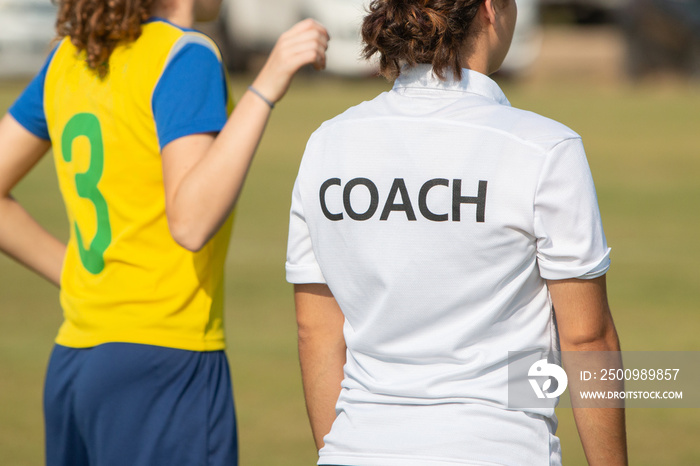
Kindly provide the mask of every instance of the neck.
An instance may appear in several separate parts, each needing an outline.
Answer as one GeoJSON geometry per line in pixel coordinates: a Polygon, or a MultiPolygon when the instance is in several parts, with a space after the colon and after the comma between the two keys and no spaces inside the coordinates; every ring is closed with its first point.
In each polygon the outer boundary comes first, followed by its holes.
{"type": "Polygon", "coordinates": [[[152,16],[156,16],[164,19],[178,26],[185,28],[192,28],[194,21],[194,5],[192,0],[178,1],[161,0],[155,2],[151,12],[152,16]]]}
{"type": "Polygon", "coordinates": [[[474,29],[474,33],[465,43],[461,51],[461,62],[463,67],[480,73],[488,76],[497,71],[500,67],[502,60],[499,61],[494,51],[497,47],[492,44],[498,43],[493,28],[488,25],[477,24],[474,29]]]}
{"type": "Polygon", "coordinates": [[[514,27],[517,10],[509,10],[516,8],[513,3],[496,2],[495,0],[486,0],[480,7],[472,25],[468,38],[463,47],[461,56],[464,67],[481,73],[485,75],[490,75],[498,71],[508,51],[512,37],[513,29],[508,29],[512,19],[512,27],[514,27]]]}
{"type": "Polygon", "coordinates": [[[462,61],[463,67],[480,73],[486,75],[492,74],[496,70],[492,70],[491,64],[487,54],[481,53],[471,53],[467,55],[465,54],[462,61]]]}

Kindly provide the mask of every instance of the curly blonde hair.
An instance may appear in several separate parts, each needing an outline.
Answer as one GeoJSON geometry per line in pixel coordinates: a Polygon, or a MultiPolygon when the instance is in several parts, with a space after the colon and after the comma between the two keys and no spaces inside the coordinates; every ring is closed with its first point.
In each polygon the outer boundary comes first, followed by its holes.
{"type": "Polygon", "coordinates": [[[59,38],[69,37],[72,44],[80,51],[85,51],[87,65],[98,73],[99,77],[105,77],[109,71],[108,63],[111,53],[118,44],[124,42],[132,42],[140,36],[142,23],[149,18],[154,0],[58,0],[59,9],[56,25],[57,33],[59,38]]]}

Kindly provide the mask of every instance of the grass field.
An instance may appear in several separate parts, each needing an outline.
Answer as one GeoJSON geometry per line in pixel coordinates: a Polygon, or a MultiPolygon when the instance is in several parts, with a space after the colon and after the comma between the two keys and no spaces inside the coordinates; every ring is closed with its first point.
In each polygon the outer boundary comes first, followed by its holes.
{"type": "MultiPolygon", "coordinates": [[[[610,299],[624,350],[700,350],[700,275],[696,270],[700,262],[700,214],[700,88],[684,85],[640,86],[564,83],[522,86],[504,83],[504,89],[514,105],[542,113],[571,126],[583,136],[596,183],[608,241],[613,249],[613,265],[608,277],[610,299]]],[[[297,358],[291,288],[283,279],[289,196],[306,139],[323,120],[390,87],[382,80],[345,81],[304,76],[296,81],[290,94],[277,106],[240,203],[227,268],[227,331],[240,430],[242,466],[313,465],[316,457],[304,408],[297,358]]],[[[57,302],[57,290],[5,258],[0,256],[0,465],[31,466],[43,464],[41,394],[45,365],[62,315],[57,302]]],[[[632,465],[700,465],[700,411],[693,409],[674,410],[628,409],[628,432],[632,465]]],[[[67,226],[50,159],[46,158],[16,190],[15,194],[40,221],[61,238],[67,238],[67,226]]],[[[586,465],[569,410],[559,410],[565,465],[586,465]]],[[[21,83],[0,86],[0,114],[4,111],[21,89],[21,83]]],[[[239,95],[248,79],[236,78],[232,86],[239,95]]]]}

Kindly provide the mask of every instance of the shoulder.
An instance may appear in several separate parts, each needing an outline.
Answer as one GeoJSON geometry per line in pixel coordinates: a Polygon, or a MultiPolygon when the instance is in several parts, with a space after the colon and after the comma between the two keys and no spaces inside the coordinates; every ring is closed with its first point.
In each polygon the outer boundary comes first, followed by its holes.
{"type": "Polygon", "coordinates": [[[531,111],[492,102],[474,105],[470,98],[458,102],[446,109],[442,116],[447,121],[456,125],[466,125],[480,128],[485,131],[496,133],[537,151],[541,153],[547,153],[563,141],[580,138],[579,134],[564,124],[531,111]]]}
{"type": "Polygon", "coordinates": [[[135,44],[156,62],[160,62],[165,69],[176,57],[186,54],[221,63],[222,59],[220,51],[214,41],[204,33],[191,29],[185,29],[161,19],[153,19],[143,24],[141,35],[135,44]]]}
{"type": "Polygon", "coordinates": [[[386,108],[385,101],[389,92],[385,92],[368,101],[364,101],[347,109],[336,116],[322,123],[316,131],[311,136],[309,143],[327,134],[339,129],[345,129],[345,125],[349,123],[358,122],[371,125],[371,119],[380,119],[394,116],[386,108]]]}
{"type": "Polygon", "coordinates": [[[557,121],[533,112],[511,107],[506,107],[502,112],[500,118],[502,126],[514,136],[530,144],[536,145],[547,151],[565,140],[577,139],[581,139],[580,135],[567,126],[557,121]]]}
{"type": "MultiPolygon", "coordinates": [[[[430,119],[432,124],[476,127],[489,132],[495,132],[542,152],[548,152],[563,141],[574,139],[581,139],[580,135],[564,124],[536,113],[501,104],[474,104],[473,99],[459,100],[431,114],[429,118],[424,115],[416,116],[422,119],[430,119]]],[[[385,92],[370,100],[349,108],[344,112],[325,122],[314,133],[309,142],[328,136],[337,137],[337,131],[347,130],[349,124],[358,123],[365,126],[372,126],[380,120],[399,118],[394,112],[391,92],[385,92]]]]}
{"type": "Polygon", "coordinates": [[[78,55],[78,52],[76,48],[71,42],[70,37],[63,37],[51,51],[49,54],[42,72],[47,75],[53,66],[54,68],[56,63],[61,63],[64,61],[69,61],[73,63],[78,55]]]}
{"type": "MultiPolygon", "coordinates": [[[[186,89],[191,89],[193,95],[209,86],[221,87],[226,95],[226,78],[221,54],[218,47],[212,39],[203,33],[189,29],[184,29],[163,20],[153,20],[144,24],[143,33],[139,39],[141,52],[137,61],[152,60],[145,66],[153,71],[156,81],[154,89],[153,98],[167,90],[172,90],[177,94],[186,89]]],[[[179,97],[176,95],[169,95],[168,99],[179,97]]],[[[194,96],[189,94],[190,100],[194,96]]]]}
{"type": "Polygon", "coordinates": [[[166,52],[159,69],[159,74],[151,96],[151,106],[161,148],[178,138],[198,133],[218,132],[222,129],[228,117],[229,97],[225,71],[221,59],[219,49],[209,37],[199,32],[180,28],[164,21],[154,21],[146,24],[145,39],[161,40],[159,32],[169,36],[166,52]]]}

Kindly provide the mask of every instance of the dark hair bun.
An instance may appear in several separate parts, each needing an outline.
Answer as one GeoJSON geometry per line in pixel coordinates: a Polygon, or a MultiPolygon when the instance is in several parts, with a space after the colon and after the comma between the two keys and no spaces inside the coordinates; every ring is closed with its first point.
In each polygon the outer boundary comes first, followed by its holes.
{"type": "Polygon", "coordinates": [[[362,26],[362,35],[365,46],[363,52],[364,57],[369,58],[378,53],[381,74],[392,80],[399,76],[402,65],[412,66],[421,63],[431,63],[436,74],[444,79],[446,70],[451,70],[457,78],[461,77],[461,62],[460,57],[473,20],[483,0],[373,0],[369,6],[369,12],[364,19],[362,26]]]}

